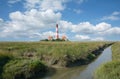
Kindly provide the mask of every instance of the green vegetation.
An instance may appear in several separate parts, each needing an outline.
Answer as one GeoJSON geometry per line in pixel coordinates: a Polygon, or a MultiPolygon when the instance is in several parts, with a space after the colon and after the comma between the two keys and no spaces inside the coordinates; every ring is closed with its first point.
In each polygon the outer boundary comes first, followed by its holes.
{"type": "Polygon", "coordinates": [[[46,71],[46,69],[45,65],[40,62],[40,60],[22,60],[18,59],[20,60],[13,60],[8,63],[4,66],[3,77],[3,79],[34,79],[35,78],[36,79],[38,77],[44,76],[46,71]]]}
{"type": "Polygon", "coordinates": [[[116,42],[118,43],[113,44],[112,49],[112,56],[113,60],[112,61],[105,64],[104,64],[98,68],[95,72],[94,77],[94,79],[120,79],[120,42],[116,42]]]}
{"type": "Polygon", "coordinates": [[[87,62],[95,58],[96,56],[94,54],[96,50],[96,53],[99,52],[98,49],[103,47],[109,43],[110,42],[1,42],[0,45],[0,50],[7,52],[12,53],[12,55],[16,58],[32,58],[34,57],[40,59],[40,60],[45,62],[47,64],[52,65],[56,65],[56,64],[60,66],[68,66],[66,65],[76,61],[80,60],[87,61],[87,62]],[[95,51],[94,52],[94,53],[91,52],[95,51]]]}
{"type": "Polygon", "coordinates": [[[109,62],[99,67],[95,73],[94,78],[95,79],[120,79],[120,61],[111,61],[113,62],[109,62]]]}
{"type": "Polygon", "coordinates": [[[113,51],[112,56],[113,60],[120,60],[120,42],[115,43],[112,47],[112,53],[113,51]]]}
{"type": "Polygon", "coordinates": [[[0,65],[0,75],[1,79],[22,79],[33,79],[39,76],[39,77],[43,75],[42,74],[46,72],[47,70],[47,66],[49,66],[67,67],[73,65],[78,62],[79,62],[81,66],[81,64],[86,64],[93,60],[93,59],[97,57],[98,54],[100,54],[100,51],[104,48],[111,44],[111,42],[59,42],[52,42],[48,41],[50,42],[0,42],[0,63],[2,63],[2,65],[0,65]],[[48,65],[46,66],[44,65],[48,65]],[[41,63],[42,62],[44,63],[41,63]]]}
{"type": "Polygon", "coordinates": [[[1,50],[0,53],[0,79],[3,77],[1,76],[3,71],[3,67],[6,63],[12,59],[12,55],[8,53],[1,53],[1,50]]]}

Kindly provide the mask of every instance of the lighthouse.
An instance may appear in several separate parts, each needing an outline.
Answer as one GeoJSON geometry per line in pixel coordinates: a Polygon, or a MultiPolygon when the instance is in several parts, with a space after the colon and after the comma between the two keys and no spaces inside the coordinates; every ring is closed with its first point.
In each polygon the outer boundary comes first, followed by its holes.
{"type": "Polygon", "coordinates": [[[58,24],[56,24],[56,39],[59,39],[59,33],[58,28],[58,24]]]}

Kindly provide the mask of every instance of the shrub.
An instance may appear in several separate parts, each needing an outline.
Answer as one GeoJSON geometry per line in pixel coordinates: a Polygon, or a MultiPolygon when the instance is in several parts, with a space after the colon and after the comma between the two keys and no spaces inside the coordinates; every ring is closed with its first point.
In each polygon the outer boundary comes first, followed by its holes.
{"type": "Polygon", "coordinates": [[[34,79],[40,77],[41,77],[45,74],[46,70],[46,66],[38,60],[29,60],[23,59],[25,60],[13,60],[6,64],[4,68],[3,75],[2,74],[3,78],[4,79],[34,79]]]}

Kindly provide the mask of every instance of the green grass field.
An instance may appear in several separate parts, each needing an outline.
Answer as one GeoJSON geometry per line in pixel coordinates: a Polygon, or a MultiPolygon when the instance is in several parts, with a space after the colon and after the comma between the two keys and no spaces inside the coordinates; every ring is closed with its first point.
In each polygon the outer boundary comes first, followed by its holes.
{"type": "Polygon", "coordinates": [[[56,65],[62,67],[66,67],[67,65],[72,63],[78,60],[83,60],[80,62],[89,62],[93,60],[96,56],[94,53],[98,53],[96,52],[93,53],[93,50],[94,51],[104,47],[111,43],[112,42],[0,42],[0,62],[2,61],[1,65],[0,66],[0,78],[7,79],[19,79],[34,78],[38,75],[34,74],[39,71],[40,72],[39,75],[47,70],[47,66],[56,65]],[[33,66],[32,68],[30,67],[33,66]],[[33,72],[35,73],[30,73],[33,72]],[[37,63],[36,61],[37,59],[37,63]],[[7,61],[4,61],[5,60],[7,61]],[[18,71],[19,70],[21,71],[18,71]]]}
{"type": "Polygon", "coordinates": [[[112,61],[105,64],[99,67],[96,71],[94,75],[94,79],[120,79],[120,42],[116,42],[118,43],[113,44],[112,49],[112,58],[113,60],[112,61]]]}

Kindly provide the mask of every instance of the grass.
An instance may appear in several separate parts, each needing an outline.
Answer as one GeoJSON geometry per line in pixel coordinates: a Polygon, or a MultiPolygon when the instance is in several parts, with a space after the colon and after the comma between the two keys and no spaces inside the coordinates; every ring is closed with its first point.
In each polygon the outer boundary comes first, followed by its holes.
{"type": "Polygon", "coordinates": [[[110,62],[109,62],[103,65],[98,68],[94,75],[94,79],[120,79],[120,61],[115,61],[117,60],[110,62]]]}
{"type": "Polygon", "coordinates": [[[0,50],[7,52],[8,52],[12,53],[14,57],[19,58],[24,58],[35,57],[40,59],[45,62],[50,64],[61,63],[65,62],[66,64],[66,61],[70,61],[73,62],[79,59],[86,59],[86,61],[88,57],[88,59],[89,60],[94,58],[94,56],[91,52],[100,48],[101,47],[102,47],[106,44],[108,44],[108,42],[1,42],[0,45],[0,50]],[[89,57],[87,56],[91,56],[89,57]]]}
{"type": "Polygon", "coordinates": [[[2,75],[3,79],[36,79],[45,75],[46,69],[45,65],[40,62],[40,60],[22,60],[18,59],[20,60],[12,60],[4,66],[4,70],[2,75]]]}
{"type": "Polygon", "coordinates": [[[98,68],[95,72],[94,77],[94,79],[120,79],[120,42],[116,42],[118,43],[113,44],[112,49],[112,56],[113,60],[112,61],[105,64],[104,64],[98,68]]]}
{"type": "Polygon", "coordinates": [[[1,50],[0,53],[0,79],[2,78],[2,74],[4,65],[7,63],[13,58],[12,55],[6,52],[6,54],[4,51],[4,54],[1,50]]]}
{"type": "Polygon", "coordinates": [[[112,53],[113,51],[112,55],[112,59],[115,60],[120,60],[120,42],[115,43],[112,47],[112,53]]]}
{"type": "Polygon", "coordinates": [[[79,60],[83,60],[78,62],[81,63],[89,62],[95,58],[96,58],[96,54],[94,53],[97,53],[99,49],[107,46],[112,42],[0,42],[0,55],[1,59],[5,54],[5,57],[12,57],[12,59],[13,60],[7,59],[11,61],[5,61],[7,58],[0,60],[0,62],[6,62],[2,65],[0,65],[1,67],[0,71],[1,71],[0,75],[2,79],[33,79],[38,76],[37,73],[40,75],[43,71],[45,73],[47,66],[51,65],[56,65],[60,67],[65,67],[69,64],[70,66],[72,62],[73,63],[79,60]],[[44,65],[48,65],[46,66],[44,65]],[[1,75],[2,73],[2,77],[1,75]],[[41,63],[42,62],[44,63],[41,63]]]}

